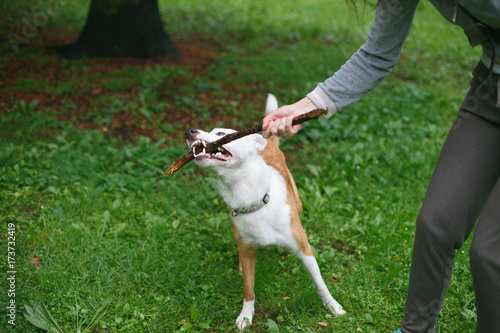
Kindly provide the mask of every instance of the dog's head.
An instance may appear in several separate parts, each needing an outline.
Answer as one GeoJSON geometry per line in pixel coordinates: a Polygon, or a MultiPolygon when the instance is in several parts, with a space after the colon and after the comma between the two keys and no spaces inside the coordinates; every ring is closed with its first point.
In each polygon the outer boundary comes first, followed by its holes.
{"type": "Polygon", "coordinates": [[[228,134],[236,132],[236,130],[220,128],[216,128],[211,131],[207,132],[200,130],[191,129],[187,131],[185,135],[187,144],[195,153],[195,162],[201,166],[211,167],[215,169],[229,168],[234,167],[257,154],[265,148],[267,141],[259,134],[254,134],[246,136],[228,143],[219,148],[218,153],[210,154],[204,151],[206,144],[217,140],[228,134]]]}

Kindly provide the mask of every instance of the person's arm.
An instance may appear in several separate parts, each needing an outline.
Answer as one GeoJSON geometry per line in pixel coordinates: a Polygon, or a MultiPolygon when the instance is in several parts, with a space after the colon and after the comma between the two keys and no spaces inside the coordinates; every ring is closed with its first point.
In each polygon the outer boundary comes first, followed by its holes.
{"type": "Polygon", "coordinates": [[[375,18],[365,44],[331,77],[319,85],[302,100],[294,104],[285,106],[274,111],[264,118],[263,123],[264,135],[274,134],[289,137],[295,135],[301,126],[291,127],[291,119],[295,116],[305,113],[314,109],[329,109],[326,117],[330,117],[336,112],[358,100],[374,87],[391,72],[399,56],[405,40],[408,35],[419,0],[382,0],[377,7],[375,18]]]}

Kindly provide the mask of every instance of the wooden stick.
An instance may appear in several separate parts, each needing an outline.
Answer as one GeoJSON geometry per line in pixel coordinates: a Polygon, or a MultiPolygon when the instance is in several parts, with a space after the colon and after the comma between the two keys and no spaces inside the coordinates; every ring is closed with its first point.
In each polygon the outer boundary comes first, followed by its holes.
{"type": "MultiPolygon", "coordinates": [[[[258,133],[262,131],[262,125],[259,125],[243,129],[239,131],[226,135],[220,139],[207,144],[204,150],[208,153],[216,153],[218,148],[225,144],[243,137],[248,135],[258,133]]],[[[191,150],[190,152],[186,154],[177,160],[171,165],[167,171],[166,170],[167,175],[171,175],[182,167],[189,162],[194,159],[194,154],[191,150]]],[[[292,125],[300,124],[310,120],[318,118],[326,113],[326,110],[317,109],[296,117],[293,120],[292,125]]]]}

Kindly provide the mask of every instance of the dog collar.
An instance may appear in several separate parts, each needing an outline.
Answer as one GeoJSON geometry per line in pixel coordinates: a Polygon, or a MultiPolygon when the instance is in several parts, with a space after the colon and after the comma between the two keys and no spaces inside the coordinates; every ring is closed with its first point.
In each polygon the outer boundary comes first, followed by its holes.
{"type": "Polygon", "coordinates": [[[251,207],[236,209],[232,209],[232,216],[235,217],[240,214],[246,214],[255,212],[259,210],[267,204],[270,200],[269,190],[267,190],[264,196],[259,203],[249,206],[251,207]]]}

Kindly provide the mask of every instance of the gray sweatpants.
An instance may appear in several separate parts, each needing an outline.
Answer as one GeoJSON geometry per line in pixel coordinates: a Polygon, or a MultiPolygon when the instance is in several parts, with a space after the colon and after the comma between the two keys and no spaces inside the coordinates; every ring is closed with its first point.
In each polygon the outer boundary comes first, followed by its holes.
{"type": "Polygon", "coordinates": [[[456,250],[460,248],[475,227],[473,239],[470,249],[470,263],[476,298],[477,320],[477,333],[500,333],[500,134],[499,75],[493,75],[485,86],[476,92],[476,88],[486,76],[487,68],[481,62],[474,71],[474,77],[471,81],[471,88],[458,112],[458,116],[445,142],[429,185],[417,222],[405,315],[401,327],[403,333],[435,332],[435,322],[450,282],[456,250]]]}

